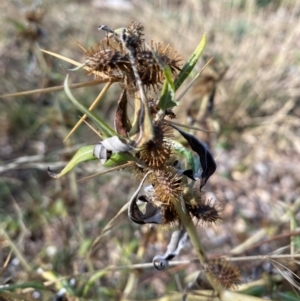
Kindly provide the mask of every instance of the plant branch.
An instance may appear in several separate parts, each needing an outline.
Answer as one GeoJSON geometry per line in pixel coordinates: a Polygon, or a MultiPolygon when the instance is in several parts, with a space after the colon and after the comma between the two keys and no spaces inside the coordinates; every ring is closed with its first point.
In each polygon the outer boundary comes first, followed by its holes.
{"type": "MultiPolygon", "coordinates": [[[[199,237],[195,226],[189,214],[184,212],[181,203],[184,203],[177,200],[174,200],[173,203],[182,223],[186,229],[188,233],[193,246],[196,251],[198,257],[201,264],[204,265],[207,260],[207,256],[204,249],[201,241],[199,237]]],[[[217,280],[211,274],[207,273],[206,272],[206,276],[209,282],[215,291],[217,291],[220,297],[224,290],[223,288],[217,280]]]]}

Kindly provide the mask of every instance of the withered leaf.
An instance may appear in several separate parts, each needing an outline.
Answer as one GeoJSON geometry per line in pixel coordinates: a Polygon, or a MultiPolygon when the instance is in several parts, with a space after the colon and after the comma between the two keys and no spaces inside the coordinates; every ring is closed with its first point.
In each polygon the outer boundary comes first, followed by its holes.
{"type": "Polygon", "coordinates": [[[114,126],[117,133],[122,136],[127,137],[131,127],[130,121],[127,114],[127,94],[125,88],[122,92],[119,100],[114,122],[114,126]]]}
{"type": "Polygon", "coordinates": [[[215,161],[210,151],[207,146],[194,136],[181,130],[173,125],[171,126],[176,129],[188,142],[192,149],[194,151],[199,155],[202,172],[200,178],[200,189],[204,186],[209,178],[215,171],[217,166],[215,161]]]}
{"type": "Polygon", "coordinates": [[[159,270],[163,270],[164,269],[168,266],[168,262],[176,256],[179,255],[180,251],[184,248],[188,240],[188,234],[185,229],[181,229],[183,230],[178,230],[172,233],[172,235],[165,254],[163,255],[156,255],[153,259],[153,263],[155,268],[159,270]]]}
{"type": "Polygon", "coordinates": [[[101,142],[100,142],[102,146],[104,146],[106,149],[115,153],[126,152],[132,149],[132,147],[125,142],[124,142],[118,137],[117,136],[113,136],[105,139],[101,142]]]}
{"type": "Polygon", "coordinates": [[[161,208],[157,207],[152,203],[148,201],[148,199],[144,196],[140,196],[139,198],[139,193],[146,179],[151,172],[152,171],[148,171],[142,179],[138,188],[134,193],[131,198],[129,202],[128,211],[128,217],[134,222],[140,224],[153,223],[157,224],[161,224],[162,223],[162,219],[161,208]],[[139,208],[137,204],[137,200],[139,200],[147,203],[146,206],[145,213],[142,212],[139,208]]]}
{"type": "Polygon", "coordinates": [[[161,224],[163,219],[162,217],[161,208],[156,206],[148,200],[145,196],[142,196],[137,199],[136,198],[132,200],[132,201],[129,205],[128,214],[130,219],[134,222],[138,224],[145,224],[150,223],[157,224],[161,224]],[[145,214],[139,208],[137,204],[137,200],[141,201],[146,202],[145,214]]]}
{"type": "Polygon", "coordinates": [[[111,154],[111,151],[109,151],[103,146],[101,142],[100,142],[94,146],[93,155],[100,160],[103,165],[106,161],[107,161],[111,154]]]}

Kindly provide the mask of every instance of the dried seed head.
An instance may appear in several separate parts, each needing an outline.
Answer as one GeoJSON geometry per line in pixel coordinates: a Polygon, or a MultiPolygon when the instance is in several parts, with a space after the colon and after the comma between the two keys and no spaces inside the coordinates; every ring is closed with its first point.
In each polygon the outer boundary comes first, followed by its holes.
{"type": "Polygon", "coordinates": [[[217,203],[212,200],[213,199],[208,199],[208,200],[204,198],[202,193],[198,191],[194,191],[194,195],[188,194],[184,195],[185,203],[187,209],[190,213],[190,214],[198,219],[198,220],[204,224],[208,223],[212,223],[217,224],[221,221],[220,212],[221,211],[217,203]]]}
{"type": "Polygon", "coordinates": [[[169,45],[165,46],[160,43],[155,43],[151,42],[151,50],[149,50],[145,46],[144,49],[136,53],[137,68],[141,79],[143,84],[148,88],[155,88],[163,82],[164,78],[164,74],[161,68],[156,60],[153,55],[152,51],[155,51],[162,62],[164,64],[169,66],[175,79],[179,70],[180,72],[180,67],[182,59],[180,55],[175,52],[169,45]]]}
{"type": "Polygon", "coordinates": [[[149,111],[150,109],[150,113],[152,117],[153,118],[154,118],[159,110],[158,103],[157,99],[152,98],[154,97],[149,96],[148,98],[147,96],[149,111]]]}
{"type": "Polygon", "coordinates": [[[154,188],[154,197],[157,202],[168,205],[172,203],[172,200],[179,200],[179,197],[183,190],[182,183],[182,176],[177,173],[173,168],[169,168],[165,170],[159,170],[155,172],[151,178],[154,188]]]}
{"type": "Polygon", "coordinates": [[[118,78],[123,79],[125,73],[131,73],[131,66],[127,54],[121,52],[117,50],[108,48],[104,48],[100,43],[97,47],[97,51],[91,48],[85,52],[85,55],[87,63],[86,66],[90,68],[87,74],[89,75],[94,74],[95,78],[101,77],[101,72],[108,76],[114,78],[118,78]]]}
{"type": "Polygon", "coordinates": [[[137,51],[141,46],[144,41],[145,40],[141,37],[145,34],[143,33],[144,29],[144,26],[137,22],[132,22],[128,25],[127,30],[127,35],[128,35],[127,39],[127,43],[137,51]]]}
{"type": "MultiPolygon", "coordinates": [[[[148,101],[148,104],[150,112],[151,115],[154,120],[155,118],[155,117],[159,110],[160,110],[158,104],[158,100],[153,98],[154,97],[149,96],[147,97],[148,101]]],[[[172,119],[176,118],[176,116],[172,109],[168,109],[166,110],[165,111],[165,115],[172,119]]]]}
{"type": "Polygon", "coordinates": [[[219,284],[226,289],[234,288],[236,286],[240,283],[240,272],[237,267],[234,266],[227,262],[226,261],[217,259],[218,260],[211,260],[207,261],[204,265],[204,269],[207,273],[211,274],[214,278],[218,280],[219,284]]]}
{"type": "Polygon", "coordinates": [[[172,128],[165,124],[161,125],[154,125],[154,139],[144,144],[141,148],[138,154],[139,159],[146,163],[150,167],[154,169],[160,169],[165,167],[167,161],[170,157],[172,149],[171,150],[171,145],[167,139],[172,136],[172,128]]]}
{"type": "Polygon", "coordinates": [[[177,212],[172,203],[170,203],[168,204],[162,205],[162,212],[163,220],[162,224],[163,226],[172,227],[177,226],[180,222],[180,218],[177,213],[177,212]]]}
{"type": "Polygon", "coordinates": [[[40,23],[41,23],[43,18],[45,14],[45,10],[41,8],[36,8],[30,9],[25,12],[25,17],[29,22],[40,23]]]}
{"type": "Polygon", "coordinates": [[[132,54],[138,72],[143,85],[149,89],[154,89],[164,81],[164,74],[159,63],[156,60],[152,52],[156,53],[162,63],[169,66],[174,78],[176,77],[181,65],[182,57],[169,46],[158,43],[151,42],[150,49],[146,46],[143,37],[144,26],[137,22],[132,22],[125,28],[119,30],[113,31],[105,26],[100,26],[101,29],[105,27],[108,32],[107,36],[97,45],[95,49],[91,48],[85,51],[86,62],[86,66],[90,68],[88,75],[94,74],[95,78],[102,78],[107,76],[111,79],[118,80],[123,84],[125,89],[130,90],[132,95],[137,89],[137,83],[133,73],[130,58],[126,50],[123,46],[122,39],[126,38],[126,45],[132,54]]]}
{"type": "Polygon", "coordinates": [[[143,168],[137,165],[138,164],[135,164],[131,165],[127,167],[126,168],[127,171],[131,174],[138,180],[142,180],[146,173],[147,173],[148,169],[143,168]]]}

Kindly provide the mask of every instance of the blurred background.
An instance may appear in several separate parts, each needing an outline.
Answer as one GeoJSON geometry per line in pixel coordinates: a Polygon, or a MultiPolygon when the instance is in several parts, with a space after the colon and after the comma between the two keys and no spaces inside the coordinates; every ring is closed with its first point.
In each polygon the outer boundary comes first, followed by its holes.
{"type": "MultiPolygon", "coordinates": [[[[218,169],[205,187],[208,197],[219,203],[223,211],[221,224],[211,227],[200,225],[198,229],[210,256],[231,254],[246,256],[296,252],[300,245],[298,237],[290,233],[298,233],[300,193],[300,2],[289,0],[226,0],[147,1],[128,0],[18,1],[0,1],[0,95],[62,85],[67,72],[57,59],[39,51],[43,49],[58,53],[79,62],[84,62],[84,53],[76,41],[87,49],[106,36],[97,27],[103,23],[114,29],[126,26],[132,21],[141,22],[145,28],[145,40],[168,43],[187,61],[205,32],[207,36],[207,43],[202,59],[196,67],[197,71],[213,56],[212,61],[175,110],[178,122],[206,129],[211,133],[195,132],[199,139],[208,144],[216,159],[218,169]]],[[[144,300],[162,297],[173,291],[182,292],[200,266],[195,264],[174,267],[160,273],[153,269],[105,271],[92,282],[91,277],[108,266],[117,266],[151,262],[154,255],[165,253],[172,229],[140,227],[133,225],[124,213],[119,216],[112,230],[106,235],[99,237],[103,229],[129,199],[138,186],[138,181],[124,170],[83,181],[77,180],[101,171],[101,164],[95,161],[79,165],[73,172],[56,181],[48,176],[47,167],[60,171],[80,146],[98,143],[99,138],[84,124],[63,144],[63,140],[79,119],[79,114],[70,103],[63,91],[0,98],[0,269],[10,257],[6,270],[0,270],[0,284],[33,283],[37,286],[21,292],[29,300],[51,300],[67,280],[76,279],[74,287],[68,282],[69,290],[68,301],[83,297],[87,282],[91,283],[84,297],[89,300],[144,300]],[[53,284],[39,290],[37,285],[51,279],[59,279],[53,284]],[[100,240],[89,257],[88,252],[95,239],[100,240]]],[[[236,264],[240,269],[242,283],[260,279],[265,275],[278,275],[279,280],[261,291],[260,296],[268,296],[274,300],[284,300],[282,294],[297,296],[275,265],[256,260],[236,264]]],[[[94,111],[112,123],[121,88],[116,83],[94,111]]],[[[91,104],[101,89],[100,85],[73,90],[75,97],[87,106],[91,104]]],[[[82,69],[70,74],[70,82],[75,83],[91,80],[82,69]]],[[[178,258],[187,259],[195,257],[192,248],[189,244],[178,258]]],[[[280,271],[288,274],[286,267],[298,274],[298,266],[293,262],[286,262],[280,271]]]]}

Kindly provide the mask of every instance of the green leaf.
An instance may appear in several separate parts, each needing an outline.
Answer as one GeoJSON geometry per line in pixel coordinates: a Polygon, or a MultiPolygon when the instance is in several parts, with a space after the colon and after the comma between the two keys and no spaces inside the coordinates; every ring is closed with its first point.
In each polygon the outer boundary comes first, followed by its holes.
{"type": "Polygon", "coordinates": [[[16,289],[25,288],[35,288],[33,289],[41,290],[45,289],[45,287],[42,283],[34,281],[30,281],[32,282],[27,282],[16,284],[6,285],[0,286],[0,292],[8,291],[12,291],[16,289]]]}
{"type": "Polygon", "coordinates": [[[280,296],[280,300],[285,301],[299,301],[299,297],[297,295],[292,292],[288,293],[290,292],[278,292],[277,294],[279,298],[280,296]]]}
{"type": "Polygon", "coordinates": [[[73,168],[81,162],[97,159],[94,155],[93,153],[94,149],[94,145],[88,145],[90,146],[85,146],[79,149],[73,157],[68,163],[64,169],[59,173],[56,173],[52,171],[48,168],[49,175],[54,178],[59,178],[61,177],[72,170],[73,168]]]}
{"type": "Polygon", "coordinates": [[[86,296],[92,285],[98,280],[104,276],[109,272],[105,270],[101,270],[92,275],[90,279],[87,282],[83,289],[83,296],[86,296]]]}
{"type": "Polygon", "coordinates": [[[158,105],[161,110],[164,111],[169,108],[172,107],[176,106],[176,103],[174,102],[175,96],[175,89],[172,72],[169,66],[163,62],[159,55],[152,49],[151,50],[152,54],[158,64],[163,72],[165,77],[165,80],[160,98],[158,105]]]}
{"type": "Polygon", "coordinates": [[[175,100],[175,92],[189,75],[197,63],[202,53],[206,43],[206,36],[204,35],[196,49],[188,61],[183,67],[179,74],[177,79],[173,82],[172,73],[169,66],[165,65],[161,66],[162,62],[156,57],[154,51],[153,53],[156,59],[159,63],[164,73],[166,79],[163,86],[162,91],[158,105],[160,109],[164,112],[164,111],[177,105],[178,104],[175,100]]]}
{"type": "MultiPolygon", "coordinates": [[[[299,250],[300,248],[300,237],[298,236],[294,236],[290,238],[292,239],[291,240],[294,245],[296,250],[299,250]]],[[[294,214],[291,211],[291,229],[292,231],[298,228],[298,224],[294,214]]]]}
{"type": "Polygon", "coordinates": [[[252,286],[240,292],[247,295],[249,295],[259,297],[264,295],[264,293],[265,295],[268,289],[267,287],[260,285],[256,285],[258,286],[252,286]]]}
{"type": "Polygon", "coordinates": [[[67,75],[65,80],[64,83],[64,88],[65,92],[70,100],[75,106],[78,110],[85,114],[93,120],[99,128],[103,134],[104,137],[106,138],[114,136],[118,136],[118,134],[103,120],[90,111],[84,106],[76,100],[74,96],[72,94],[68,84],[68,79],[69,75],[67,75]]]}
{"type": "Polygon", "coordinates": [[[128,153],[113,153],[111,157],[102,165],[105,167],[113,167],[122,165],[128,162],[129,161],[135,161],[135,158],[131,155],[128,153]]]}
{"type": "MultiPolygon", "coordinates": [[[[159,107],[162,111],[166,111],[169,108],[171,108],[177,105],[178,104],[174,101],[175,97],[175,89],[173,81],[171,77],[172,84],[170,84],[170,83],[167,76],[163,86],[160,98],[158,105],[159,107]]],[[[168,72],[163,72],[166,74],[168,74],[168,72]]]]}
{"type": "Polygon", "coordinates": [[[189,75],[197,63],[203,51],[206,44],[206,35],[203,35],[203,36],[199,44],[194,52],[191,56],[187,63],[184,65],[181,71],[178,76],[178,77],[175,81],[175,91],[177,90],[189,75]]]}

